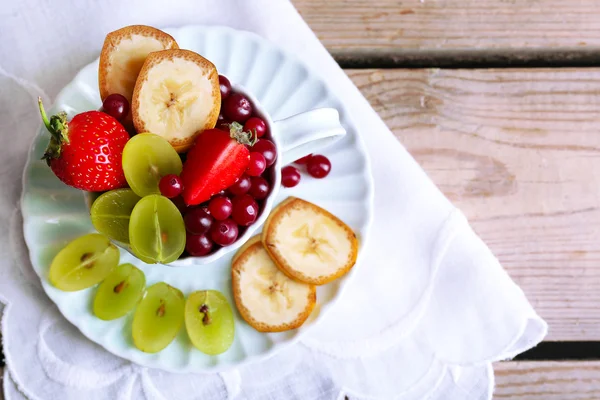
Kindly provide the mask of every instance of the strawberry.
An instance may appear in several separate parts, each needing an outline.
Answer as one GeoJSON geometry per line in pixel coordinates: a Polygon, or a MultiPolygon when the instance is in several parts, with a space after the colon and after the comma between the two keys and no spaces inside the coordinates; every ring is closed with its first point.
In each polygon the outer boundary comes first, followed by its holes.
{"type": "Polygon", "coordinates": [[[129,136],[126,130],[116,119],[109,115],[98,111],[89,111],[75,115],[68,123],[66,112],[61,112],[48,119],[40,98],[38,102],[43,122],[51,135],[50,142],[43,157],[54,173],[62,182],[75,188],[88,191],[105,191],[123,187],[127,185],[122,166],[122,153],[129,136]]]}
{"type": "Polygon", "coordinates": [[[183,182],[183,190],[182,197],[187,205],[196,205],[208,200],[215,194],[231,186],[236,180],[240,178],[249,165],[249,151],[247,146],[252,146],[256,141],[256,137],[249,132],[243,132],[242,126],[237,123],[232,123],[229,132],[219,129],[211,129],[203,131],[195,140],[193,146],[189,151],[180,176],[183,182]]]}

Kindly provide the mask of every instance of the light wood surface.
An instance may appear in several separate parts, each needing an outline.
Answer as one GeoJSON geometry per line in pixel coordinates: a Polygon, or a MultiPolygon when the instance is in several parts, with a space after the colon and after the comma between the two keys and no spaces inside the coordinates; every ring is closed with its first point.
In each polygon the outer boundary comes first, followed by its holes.
{"type": "Polygon", "coordinates": [[[368,52],[386,50],[401,54],[415,50],[435,52],[446,50],[493,50],[523,48],[530,49],[591,49],[600,47],[600,9],[596,0],[401,0],[327,0],[293,0],[294,5],[325,45],[335,54],[361,51],[368,52]]]}
{"type": "Polygon", "coordinates": [[[496,388],[493,399],[530,400],[597,400],[600,396],[600,362],[565,361],[557,362],[506,362],[494,364],[496,379],[496,388]]]}
{"type": "Polygon", "coordinates": [[[547,340],[600,340],[600,247],[600,69],[432,70],[356,70],[347,72],[383,119],[441,189],[469,218],[474,228],[483,238],[550,327],[547,340]]]}

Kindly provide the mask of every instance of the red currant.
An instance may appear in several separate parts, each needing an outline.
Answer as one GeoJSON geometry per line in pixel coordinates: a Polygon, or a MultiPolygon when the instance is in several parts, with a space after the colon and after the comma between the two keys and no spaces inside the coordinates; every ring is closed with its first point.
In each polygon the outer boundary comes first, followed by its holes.
{"type": "Polygon", "coordinates": [[[255,152],[250,152],[250,159],[247,171],[246,170],[247,175],[252,176],[260,176],[264,172],[267,167],[265,157],[261,153],[255,152]]]}
{"type": "Polygon", "coordinates": [[[121,122],[129,113],[130,107],[128,100],[120,94],[114,93],[106,97],[103,102],[103,111],[121,122]]]}
{"type": "Polygon", "coordinates": [[[316,178],[324,178],[330,173],[331,169],[331,164],[328,158],[322,155],[313,155],[309,160],[307,164],[307,172],[312,176],[316,178]]]}
{"type": "Polygon", "coordinates": [[[188,233],[186,236],[186,251],[192,256],[198,257],[206,255],[210,253],[213,247],[213,241],[205,234],[195,235],[188,233]]]}
{"type": "Polygon", "coordinates": [[[300,182],[301,177],[300,173],[296,167],[292,166],[287,166],[282,169],[282,185],[289,188],[294,187],[300,182]]]}
{"type": "Polygon", "coordinates": [[[241,195],[246,193],[250,190],[251,186],[251,180],[249,176],[245,175],[244,175],[238,179],[233,185],[228,188],[228,190],[231,194],[236,195],[241,195]]]}
{"type": "Polygon", "coordinates": [[[246,97],[241,94],[237,93],[231,93],[224,101],[222,105],[222,111],[225,118],[229,120],[238,122],[242,124],[246,122],[250,117],[252,113],[252,106],[250,102],[246,97]]]}
{"type": "Polygon", "coordinates": [[[228,218],[222,221],[216,221],[213,225],[210,232],[210,236],[213,241],[219,245],[223,246],[227,246],[233,243],[237,238],[239,231],[238,226],[233,220],[228,218]]]}
{"type": "Polygon", "coordinates": [[[168,198],[174,198],[180,195],[183,189],[182,179],[178,176],[173,174],[169,174],[164,176],[163,176],[159,182],[159,189],[162,195],[168,198]]]}
{"type": "Polygon", "coordinates": [[[308,155],[301,158],[295,161],[294,162],[294,163],[302,165],[307,164],[310,159],[312,156],[312,154],[308,154],[308,155]]]}
{"type": "Polygon", "coordinates": [[[221,96],[221,101],[223,101],[230,95],[231,91],[232,90],[230,81],[225,76],[221,75],[219,75],[219,81],[221,96]]]}
{"type": "Polygon", "coordinates": [[[185,226],[187,231],[192,234],[197,235],[203,234],[209,231],[214,221],[213,217],[209,213],[205,206],[200,208],[196,208],[191,210],[185,215],[184,220],[185,226]]]}
{"type": "Polygon", "coordinates": [[[266,198],[270,191],[270,186],[268,182],[264,178],[260,177],[252,177],[251,180],[250,190],[248,192],[254,199],[259,200],[266,198]]]}
{"type": "Polygon", "coordinates": [[[252,132],[253,134],[256,133],[256,136],[259,138],[263,137],[266,134],[267,128],[265,121],[263,119],[256,117],[252,117],[248,119],[244,125],[243,130],[252,132]]]}
{"type": "Polygon", "coordinates": [[[266,161],[268,167],[274,164],[277,157],[277,151],[274,143],[268,140],[264,139],[259,139],[255,145],[250,149],[254,152],[257,152],[262,154],[266,161]]]}
{"type": "Polygon", "coordinates": [[[224,196],[214,196],[210,201],[208,205],[208,209],[213,218],[217,220],[223,220],[227,219],[231,215],[232,209],[232,204],[230,199],[224,196]]]}
{"type": "Polygon", "coordinates": [[[240,226],[248,226],[255,222],[258,216],[259,207],[255,200],[248,194],[243,195],[234,197],[232,201],[233,205],[233,209],[232,216],[233,220],[240,226]]]}

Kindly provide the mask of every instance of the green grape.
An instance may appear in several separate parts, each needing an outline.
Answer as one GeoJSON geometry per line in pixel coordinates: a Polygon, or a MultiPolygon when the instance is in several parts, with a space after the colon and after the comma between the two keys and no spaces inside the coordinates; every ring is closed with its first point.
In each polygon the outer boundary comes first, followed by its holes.
{"type": "Polygon", "coordinates": [[[223,294],[215,290],[208,290],[206,291],[197,291],[191,294],[188,298],[185,305],[185,322],[187,331],[191,341],[196,348],[205,353],[211,355],[216,355],[224,352],[232,345],[234,338],[234,319],[231,307],[223,294]]]}
{"type": "Polygon", "coordinates": [[[182,162],[178,154],[169,142],[160,136],[149,133],[142,133],[135,136],[128,141],[123,150],[122,161],[123,168],[126,180],[133,191],[141,197],[152,194],[160,194],[159,186],[159,182],[162,177],[169,174],[179,175],[182,170],[182,162]]]}
{"type": "Polygon", "coordinates": [[[133,309],[142,296],[145,285],[145,276],[143,272],[131,264],[127,263],[118,266],[99,286],[94,299],[93,308],[94,314],[99,318],[105,320],[112,320],[123,316],[133,309]]]}
{"type": "Polygon", "coordinates": [[[143,198],[137,203],[132,212],[129,227],[129,237],[132,251],[138,258],[147,263],[167,263],[177,260],[184,250],[186,241],[186,234],[184,222],[180,212],[171,200],[161,195],[151,195],[143,198]]]}
{"type": "Polygon", "coordinates": [[[105,236],[100,234],[95,233],[85,235],[76,239],[71,242],[55,256],[51,264],[49,272],[49,279],[52,284],[59,289],[66,291],[78,291],[92,286],[103,280],[117,266],[120,257],[118,248],[105,236]]]}
{"type": "Polygon", "coordinates": [[[91,208],[91,219],[94,226],[99,232],[106,235],[113,240],[127,244],[129,244],[129,223],[131,213],[134,207],[141,198],[130,189],[117,189],[105,193],[99,196],[94,202],[91,208]]]}
{"type": "Polygon", "coordinates": [[[136,309],[134,316],[132,327],[133,340],[136,347],[141,350],[148,353],[155,353],[162,350],[174,340],[183,323],[185,302],[183,293],[179,290],[163,282],[160,282],[153,285],[148,288],[144,297],[136,309]]]}

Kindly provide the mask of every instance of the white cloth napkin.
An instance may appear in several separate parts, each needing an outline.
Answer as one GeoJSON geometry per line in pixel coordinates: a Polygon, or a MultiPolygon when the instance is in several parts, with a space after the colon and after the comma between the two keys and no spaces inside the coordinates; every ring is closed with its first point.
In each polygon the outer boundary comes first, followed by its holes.
{"type": "Polygon", "coordinates": [[[3,305],[2,330],[6,362],[4,394],[7,400],[27,398],[38,399],[341,399],[490,399],[493,388],[492,361],[510,358],[540,342],[548,328],[464,218],[437,189],[391,133],[287,0],[181,0],[177,1],[141,0],[129,1],[23,0],[4,4],[0,12],[0,111],[1,153],[0,176],[0,222],[9,228],[0,233],[0,301],[3,305]],[[26,151],[39,125],[35,99],[40,94],[48,104],[79,69],[97,57],[106,32],[135,22],[161,27],[191,24],[219,24],[252,31],[303,57],[315,72],[322,74],[346,106],[366,144],[371,158],[375,185],[375,221],[361,265],[338,305],[303,341],[258,364],[217,374],[178,375],[139,367],[110,354],[83,337],[58,311],[44,294],[30,266],[22,236],[19,200],[26,151]]]}

